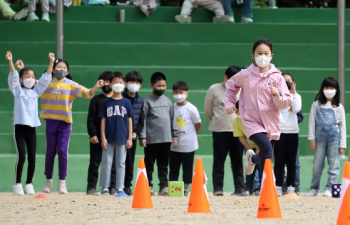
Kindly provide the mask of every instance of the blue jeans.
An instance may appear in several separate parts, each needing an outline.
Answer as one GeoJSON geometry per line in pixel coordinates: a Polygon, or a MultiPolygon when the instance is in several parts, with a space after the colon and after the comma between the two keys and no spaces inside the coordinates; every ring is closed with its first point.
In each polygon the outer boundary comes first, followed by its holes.
{"type": "Polygon", "coordinates": [[[243,11],[242,16],[245,17],[251,18],[253,17],[252,10],[254,0],[244,0],[242,4],[237,4],[237,0],[221,0],[225,13],[225,15],[229,16],[233,16],[233,12],[232,7],[242,7],[243,5],[243,11]]]}
{"type": "Polygon", "coordinates": [[[296,190],[300,190],[300,167],[299,152],[299,145],[298,148],[296,158],[296,166],[295,181],[295,188],[296,190]]]}

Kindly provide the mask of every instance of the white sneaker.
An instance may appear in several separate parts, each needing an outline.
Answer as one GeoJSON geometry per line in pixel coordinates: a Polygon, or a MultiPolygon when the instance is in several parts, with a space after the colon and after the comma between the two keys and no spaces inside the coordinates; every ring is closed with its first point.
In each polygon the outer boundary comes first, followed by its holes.
{"type": "Polygon", "coordinates": [[[213,17],[213,23],[224,23],[228,21],[229,20],[229,16],[224,15],[222,16],[217,16],[213,17]]]}
{"type": "Polygon", "coordinates": [[[311,189],[308,193],[304,194],[304,196],[309,197],[317,196],[318,195],[318,191],[315,189],[311,189]]]}
{"type": "Polygon", "coordinates": [[[328,189],[327,188],[324,192],[323,196],[328,197],[332,197],[332,194],[330,190],[328,189]]]}
{"type": "Polygon", "coordinates": [[[22,184],[14,184],[13,187],[13,194],[16,195],[20,196],[24,195],[22,184]]]}
{"type": "Polygon", "coordinates": [[[42,192],[47,193],[51,193],[51,191],[53,183],[52,179],[48,180],[49,179],[46,179],[45,184],[42,190],[42,192]]]}
{"type": "Polygon", "coordinates": [[[294,194],[295,192],[295,188],[293,186],[289,186],[287,189],[287,194],[294,194]]]}
{"type": "Polygon", "coordinates": [[[24,190],[25,194],[30,195],[35,195],[35,193],[34,188],[32,184],[27,184],[26,183],[25,188],[24,190]]]}
{"type": "Polygon", "coordinates": [[[43,13],[41,21],[42,20],[43,21],[50,22],[49,13],[43,13]]]}
{"type": "Polygon", "coordinates": [[[276,186],[277,195],[278,197],[282,197],[283,195],[282,191],[282,187],[280,186],[276,186]]]}
{"type": "Polygon", "coordinates": [[[37,15],[33,12],[29,14],[27,18],[27,21],[38,21],[39,19],[37,15]]]}
{"type": "Polygon", "coordinates": [[[235,23],[234,17],[232,16],[230,16],[227,22],[228,23],[235,23]]]}
{"type": "Polygon", "coordinates": [[[61,194],[66,194],[67,192],[66,184],[65,180],[59,180],[58,185],[58,193],[61,194]]]}
{"type": "Polygon", "coordinates": [[[256,154],[255,153],[253,150],[249,149],[246,153],[246,159],[244,167],[245,174],[247,175],[251,175],[253,173],[255,166],[255,164],[251,162],[251,157],[256,154]]]}
{"type": "Polygon", "coordinates": [[[16,21],[18,21],[22,19],[23,18],[28,16],[28,7],[26,7],[24,8],[18,12],[13,16],[13,20],[16,21]]]}
{"type": "Polygon", "coordinates": [[[243,17],[242,15],[241,22],[242,23],[253,23],[253,19],[248,17],[243,17]]]}

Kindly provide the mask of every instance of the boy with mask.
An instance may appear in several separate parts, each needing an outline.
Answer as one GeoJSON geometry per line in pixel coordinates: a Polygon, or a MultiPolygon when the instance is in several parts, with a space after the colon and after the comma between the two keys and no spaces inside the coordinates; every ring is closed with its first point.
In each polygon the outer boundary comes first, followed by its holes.
{"type": "Polygon", "coordinates": [[[179,172],[181,164],[183,169],[184,195],[187,197],[188,193],[187,189],[192,182],[193,172],[193,164],[195,152],[198,148],[198,142],[197,135],[202,125],[200,115],[197,108],[185,99],[188,97],[188,84],[182,81],[179,81],[173,84],[173,97],[176,102],[174,105],[174,113],[180,133],[178,139],[178,143],[177,147],[172,146],[170,153],[170,166],[169,181],[177,181],[179,176],[179,172]]]}
{"type": "Polygon", "coordinates": [[[125,175],[124,188],[124,192],[129,195],[133,195],[133,192],[131,190],[132,183],[133,178],[134,164],[136,148],[136,140],[137,136],[139,136],[141,131],[143,127],[143,122],[144,114],[142,113],[143,105],[143,98],[138,95],[138,92],[142,85],[143,80],[142,76],[139,72],[135,71],[130,71],[132,72],[127,73],[125,79],[126,79],[127,87],[122,94],[124,98],[129,99],[133,107],[134,112],[133,129],[132,140],[133,144],[131,148],[127,150],[127,154],[125,164],[125,175]]]}
{"type": "MultiPolygon", "coordinates": [[[[88,170],[87,187],[87,195],[99,195],[100,192],[96,191],[96,186],[98,178],[98,170],[101,163],[102,156],[101,137],[101,119],[99,115],[102,104],[106,99],[112,97],[112,89],[109,85],[109,79],[112,74],[112,71],[103,71],[99,76],[98,80],[103,80],[104,84],[101,88],[103,92],[100,94],[93,97],[90,102],[88,116],[87,121],[87,125],[88,133],[90,137],[90,162],[88,170]]],[[[112,166],[111,183],[110,194],[114,194],[118,191],[115,188],[115,170],[112,166]]]]}
{"type": "Polygon", "coordinates": [[[170,99],[163,95],[166,88],[166,76],[158,71],[151,76],[151,88],[154,90],[151,94],[144,98],[144,126],[140,135],[140,146],[144,147],[145,159],[145,163],[151,195],[154,195],[152,180],[152,176],[155,162],[157,159],[158,175],[160,183],[160,187],[158,195],[163,196],[168,196],[168,163],[171,144],[175,149],[177,145],[178,129],[174,113],[174,108],[170,99]]]}

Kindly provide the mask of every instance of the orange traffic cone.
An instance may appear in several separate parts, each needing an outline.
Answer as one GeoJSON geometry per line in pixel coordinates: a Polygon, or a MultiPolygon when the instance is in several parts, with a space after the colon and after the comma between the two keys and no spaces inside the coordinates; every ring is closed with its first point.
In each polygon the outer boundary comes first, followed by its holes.
{"type": "Polygon", "coordinates": [[[258,209],[257,218],[282,218],[281,212],[278,199],[277,192],[275,186],[274,176],[273,173],[271,159],[266,159],[264,168],[263,173],[261,185],[261,190],[259,200],[259,205],[258,209]]]}
{"type": "Polygon", "coordinates": [[[193,179],[193,184],[191,190],[188,209],[188,213],[210,213],[210,208],[208,195],[206,185],[206,176],[204,171],[203,168],[202,160],[199,158],[197,158],[196,161],[195,169],[193,179]]]}
{"type": "Polygon", "coordinates": [[[149,185],[146,172],[145,166],[144,159],[140,158],[139,161],[137,175],[136,182],[133,199],[132,208],[142,209],[149,208],[153,208],[149,185]]]}
{"type": "Polygon", "coordinates": [[[350,225],[350,162],[345,162],[344,167],[342,183],[341,187],[340,200],[340,207],[338,216],[337,225],[350,225]]]}

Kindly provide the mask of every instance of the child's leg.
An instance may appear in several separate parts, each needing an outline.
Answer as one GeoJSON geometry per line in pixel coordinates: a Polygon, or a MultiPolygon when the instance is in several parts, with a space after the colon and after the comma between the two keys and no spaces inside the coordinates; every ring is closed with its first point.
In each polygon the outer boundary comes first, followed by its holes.
{"type": "Polygon", "coordinates": [[[147,144],[147,147],[144,148],[144,152],[145,158],[144,158],[146,170],[148,180],[150,188],[151,187],[153,187],[152,181],[153,177],[154,166],[158,150],[157,148],[157,144],[147,144]]]}
{"type": "Polygon", "coordinates": [[[235,193],[240,194],[243,190],[244,192],[244,186],[243,167],[243,163],[242,159],[244,146],[240,142],[238,137],[233,137],[233,133],[229,132],[231,134],[226,141],[230,143],[229,149],[229,153],[231,161],[233,176],[235,189],[235,193]]]}
{"type": "Polygon", "coordinates": [[[271,159],[272,157],[272,146],[270,142],[265,133],[257,133],[250,136],[250,140],[251,140],[259,147],[260,151],[259,153],[252,156],[252,159],[251,159],[254,164],[256,164],[260,163],[260,170],[263,171],[265,160],[266,159],[271,159]]]}
{"type": "Polygon", "coordinates": [[[171,145],[171,143],[162,143],[157,147],[159,147],[158,152],[157,158],[158,176],[160,183],[159,182],[160,190],[165,187],[168,187],[168,172],[169,156],[171,145]]]}
{"type": "Polygon", "coordinates": [[[31,184],[33,179],[34,174],[36,165],[36,142],[37,144],[36,135],[36,131],[35,127],[28,127],[28,131],[26,135],[27,135],[26,140],[27,150],[28,164],[27,175],[27,179],[26,184],[31,184]]]}
{"type": "Polygon", "coordinates": [[[298,134],[288,134],[288,138],[286,151],[287,155],[287,178],[286,182],[287,186],[291,186],[295,187],[295,183],[296,165],[296,158],[298,147],[298,134]]]}
{"type": "Polygon", "coordinates": [[[181,160],[183,171],[183,180],[185,185],[184,188],[185,189],[187,190],[188,186],[192,183],[193,173],[193,166],[195,151],[191,152],[185,153],[180,153],[181,155],[181,160]]]}
{"type": "MultiPolygon", "coordinates": [[[[274,171],[276,182],[276,186],[282,187],[284,179],[284,177],[285,171],[284,173],[285,166],[287,159],[287,150],[289,150],[288,147],[289,142],[287,140],[287,135],[289,134],[281,134],[280,138],[279,140],[275,142],[274,155],[275,156],[274,171]]],[[[288,173],[289,175],[289,171],[288,169],[288,173]]]]}
{"type": "Polygon", "coordinates": [[[121,144],[116,144],[114,157],[115,161],[116,177],[116,189],[119,190],[124,188],[125,172],[125,161],[127,152],[126,147],[125,145],[121,144]]]}
{"type": "Polygon", "coordinates": [[[225,15],[229,16],[233,16],[232,3],[236,1],[237,0],[221,0],[222,5],[224,9],[225,15]]]}
{"type": "Polygon", "coordinates": [[[68,151],[70,138],[71,132],[71,124],[63,121],[59,121],[59,125],[57,131],[57,151],[59,166],[59,178],[60,180],[64,180],[67,175],[68,159],[68,151]]]}
{"type": "Polygon", "coordinates": [[[207,0],[203,1],[199,1],[199,6],[201,6],[205,8],[210,11],[214,12],[214,14],[218,17],[224,16],[224,11],[223,6],[221,2],[216,0],[207,0]]]}
{"type": "Polygon", "coordinates": [[[252,10],[253,5],[254,1],[255,0],[244,0],[244,3],[242,16],[245,17],[251,18],[253,17],[252,10]]]}
{"type": "Polygon", "coordinates": [[[184,154],[179,152],[170,151],[170,159],[169,166],[170,170],[169,177],[169,181],[178,181],[180,167],[181,165],[181,154],[184,154]]]}
{"type": "Polygon", "coordinates": [[[46,122],[46,145],[45,164],[45,171],[46,179],[50,180],[51,178],[52,180],[53,173],[54,161],[57,151],[57,131],[58,123],[61,121],[47,119],[46,122]]]}
{"type": "Polygon", "coordinates": [[[45,13],[49,13],[49,0],[40,0],[41,4],[42,12],[45,13]]]}
{"type": "Polygon", "coordinates": [[[17,160],[15,166],[16,183],[21,183],[21,179],[23,168],[23,167],[25,160],[25,137],[24,139],[25,134],[24,125],[15,125],[14,128],[14,140],[17,153],[17,160]]]}
{"type": "Polygon", "coordinates": [[[336,184],[337,182],[338,177],[340,168],[339,163],[339,142],[340,138],[338,137],[336,138],[331,139],[326,150],[327,160],[329,165],[328,174],[329,176],[325,190],[326,189],[331,190],[332,186],[332,184],[336,184]]]}
{"type": "Polygon", "coordinates": [[[125,179],[124,184],[125,188],[130,188],[132,185],[133,176],[134,168],[135,155],[136,151],[136,147],[137,145],[136,140],[133,140],[133,144],[132,148],[128,149],[127,150],[125,164],[125,179]]]}
{"type": "Polygon", "coordinates": [[[323,169],[324,169],[326,152],[326,140],[322,139],[318,140],[317,139],[317,144],[315,154],[314,153],[313,168],[312,176],[311,187],[309,188],[319,190],[322,173],[323,169]]]}
{"type": "Polygon", "coordinates": [[[296,158],[296,169],[295,184],[295,189],[299,191],[300,189],[300,167],[299,152],[299,144],[298,142],[298,146],[296,158]]]}
{"type": "Polygon", "coordinates": [[[213,170],[212,174],[213,180],[213,184],[214,192],[217,191],[223,191],[224,168],[225,161],[228,153],[228,149],[230,148],[230,144],[226,140],[229,139],[233,136],[232,132],[212,132],[213,142],[213,170]]]}
{"type": "Polygon", "coordinates": [[[102,159],[100,173],[100,186],[103,188],[107,188],[110,186],[111,180],[111,171],[113,159],[114,157],[115,145],[111,144],[108,144],[108,149],[102,149],[102,159]]]}
{"type": "Polygon", "coordinates": [[[0,0],[0,11],[4,17],[10,20],[12,20],[12,19],[15,14],[15,12],[11,9],[10,5],[6,2],[4,1],[6,0],[0,0]]]}
{"type": "Polygon", "coordinates": [[[181,10],[181,15],[183,16],[187,16],[191,15],[191,14],[193,7],[193,3],[192,5],[191,1],[187,0],[185,0],[183,3],[181,10]]]}
{"type": "Polygon", "coordinates": [[[28,6],[29,14],[34,12],[35,14],[36,8],[37,0],[33,0],[29,2],[28,1],[28,6]]]}
{"type": "Polygon", "coordinates": [[[97,144],[92,144],[90,141],[90,161],[88,171],[87,186],[87,190],[91,189],[92,188],[96,189],[96,185],[98,180],[98,172],[101,163],[102,157],[102,152],[101,141],[99,138],[99,143],[97,144]]]}

